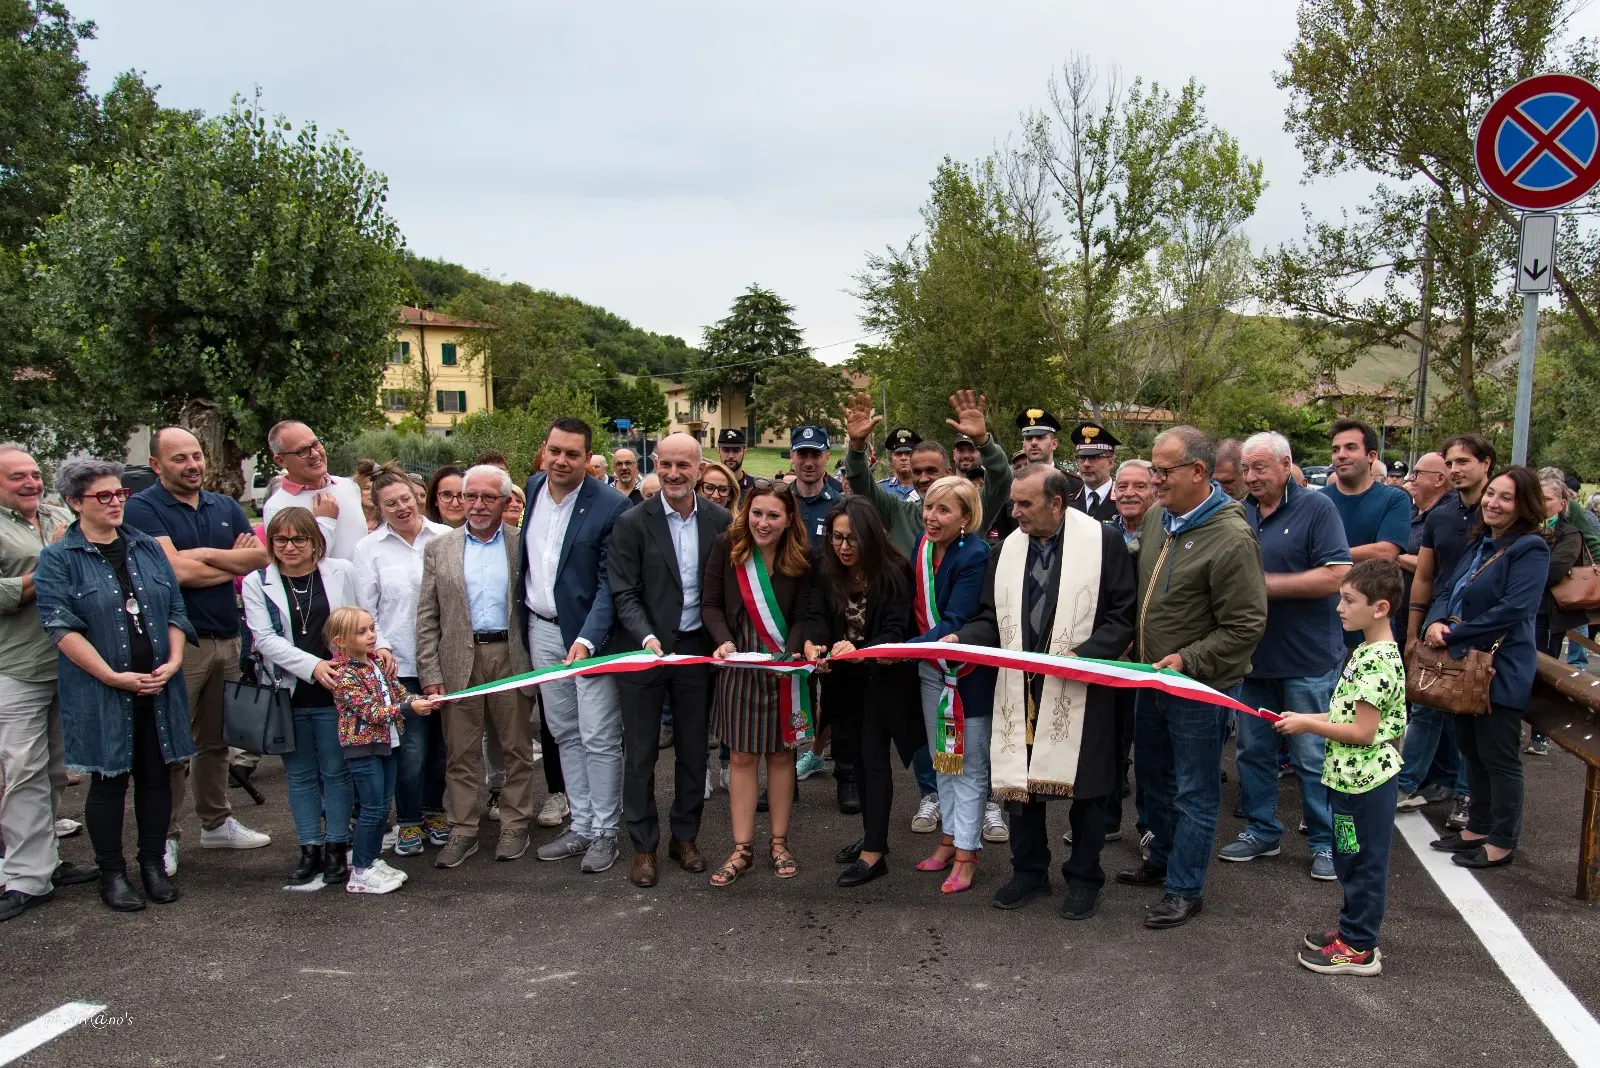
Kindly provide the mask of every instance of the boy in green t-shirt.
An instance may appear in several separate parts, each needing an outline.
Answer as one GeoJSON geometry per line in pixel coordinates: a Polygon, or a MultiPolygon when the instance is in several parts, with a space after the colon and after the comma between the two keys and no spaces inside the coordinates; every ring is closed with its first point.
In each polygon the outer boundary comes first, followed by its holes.
{"type": "Polygon", "coordinates": [[[1275,726],[1281,734],[1315,733],[1328,739],[1322,782],[1330,791],[1333,825],[1335,871],[1346,895],[1337,930],[1307,935],[1297,959],[1308,969],[1323,973],[1378,974],[1382,968],[1378,936],[1385,906],[1388,867],[1402,759],[1394,744],[1405,731],[1407,710],[1403,657],[1390,632],[1392,612],[1403,596],[1403,576],[1395,563],[1374,558],[1351,567],[1340,588],[1338,611],[1346,631],[1360,631],[1364,641],[1349,656],[1326,714],[1285,713],[1275,726]]]}

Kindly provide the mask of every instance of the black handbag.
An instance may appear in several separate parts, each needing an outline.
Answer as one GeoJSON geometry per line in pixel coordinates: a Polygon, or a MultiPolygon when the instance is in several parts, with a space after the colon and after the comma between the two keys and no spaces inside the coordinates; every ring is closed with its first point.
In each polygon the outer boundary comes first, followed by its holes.
{"type": "MultiPolygon", "coordinates": [[[[266,755],[282,755],[294,752],[296,747],[290,689],[277,687],[278,671],[267,665],[257,652],[251,649],[252,678],[224,682],[222,735],[225,744],[251,753],[266,755]]],[[[273,628],[282,637],[283,631],[282,620],[271,598],[265,600],[273,628]]],[[[265,570],[260,573],[264,581],[265,570]]]]}
{"type": "Polygon", "coordinates": [[[227,745],[252,753],[267,755],[282,755],[295,752],[295,740],[291,694],[288,689],[242,681],[224,683],[223,696],[223,740],[227,745]]]}

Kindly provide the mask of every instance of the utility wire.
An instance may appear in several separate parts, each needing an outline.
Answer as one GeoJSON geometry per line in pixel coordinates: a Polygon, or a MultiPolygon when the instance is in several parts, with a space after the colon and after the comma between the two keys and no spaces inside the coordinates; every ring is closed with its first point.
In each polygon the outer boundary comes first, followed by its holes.
{"type": "Polygon", "coordinates": [[[705,367],[691,367],[678,374],[667,374],[635,375],[636,378],[675,380],[694,374],[700,374],[767,363],[797,355],[808,355],[815,352],[850,344],[879,336],[875,334],[867,334],[854,338],[772,355],[751,360],[705,367]]]}

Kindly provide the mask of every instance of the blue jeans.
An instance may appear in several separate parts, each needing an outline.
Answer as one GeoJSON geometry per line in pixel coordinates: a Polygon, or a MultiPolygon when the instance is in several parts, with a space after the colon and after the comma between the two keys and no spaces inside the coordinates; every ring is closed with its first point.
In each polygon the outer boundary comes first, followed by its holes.
{"type": "Polygon", "coordinates": [[[913,755],[910,767],[916,781],[920,797],[937,793],[937,781],[931,758],[931,753],[928,746],[924,745],[913,755]]]}
{"type": "Polygon", "coordinates": [[[1457,797],[1470,793],[1465,763],[1461,758],[1455,737],[1454,716],[1450,713],[1424,705],[1413,704],[1408,707],[1408,722],[1402,750],[1403,767],[1398,780],[1398,789],[1405,793],[1415,793],[1423,784],[1438,776],[1429,775],[1437,763],[1443,773],[1443,781],[1451,784],[1457,797]]]}
{"type": "MultiPolygon", "coordinates": [[[[936,773],[936,789],[939,795],[943,833],[952,837],[956,849],[976,851],[982,848],[981,827],[990,788],[990,755],[991,719],[986,717],[965,719],[963,771],[959,774],[936,773]]],[[[930,738],[935,736],[937,707],[943,688],[940,672],[930,663],[924,662],[919,668],[925,729],[930,738]]]]}
{"type": "MultiPolygon", "coordinates": [[[[1277,843],[1284,831],[1276,813],[1279,793],[1278,759],[1280,736],[1269,722],[1257,716],[1243,715],[1239,717],[1236,759],[1240,782],[1241,803],[1247,820],[1246,831],[1262,842],[1277,843]]],[[[1321,780],[1327,741],[1318,735],[1307,733],[1287,737],[1290,761],[1300,782],[1303,812],[1312,854],[1331,852],[1333,847],[1330,796],[1321,780]]],[[[1341,671],[1337,666],[1320,676],[1278,679],[1246,679],[1242,685],[1241,700],[1250,706],[1280,712],[1326,713],[1341,671]]]]}
{"type": "MultiPolygon", "coordinates": [[[[1167,871],[1166,892],[1187,899],[1200,899],[1214,844],[1221,793],[1220,780],[1223,728],[1228,713],[1224,708],[1151,690],[1141,696],[1136,713],[1135,736],[1135,775],[1145,786],[1145,814],[1152,839],[1148,865],[1167,871]]],[[[1226,693],[1237,698],[1240,687],[1236,685],[1226,693]]]]}
{"type": "MultiPolygon", "coordinates": [[[[1580,669],[1587,669],[1589,662],[1589,654],[1586,648],[1574,641],[1569,641],[1567,649],[1567,664],[1580,669]]],[[[1575,629],[1586,636],[1589,636],[1589,627],[1586,625],[1575,629]]]]}
{"type": "MultiPolygon", "coordinates": [[[[394,804],[398,826],[421,827],[426,816],[443,813],[444,764],[445,753],[441,721],[438,712],[425,716],[419,716],[407,710],[404,715],[401,749],[395,755],[394,804]]],[[[420,680],[415,677],[401,677],[398,682],[412,695],[421,694],[420,680]]]]}
{"type": "Polygon", "coordinates": [[[282,757],[286,774],[289,804],[299,845],[344,844],[349,841],[353,795],[350,777],[339,742],[337,713],[333,707],[297,708],[293,712],[296,749],[282,757]]]}
{"type": "Polygon", "coordinates": [[[351,865],[359,870],[369,867],[380,855],[390,805],[395,791],[397,760],[392,753],[352,758],[346,761],[351,783],[360,804],[360,812],[353,838],[351,865]]]}

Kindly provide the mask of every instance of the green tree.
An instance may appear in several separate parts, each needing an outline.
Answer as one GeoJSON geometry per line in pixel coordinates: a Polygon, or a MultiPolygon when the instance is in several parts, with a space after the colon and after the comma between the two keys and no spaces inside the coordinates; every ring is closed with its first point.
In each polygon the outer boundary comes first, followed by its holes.
{"type": "Polygon", "coordinates": [[[1003,432],[1014,413],[1030,406],[1074,408],[1039,295],[1048,282],[1017,217],[1012,212],[993,159],[974,167],[945,158],[930,186],[930,197],[921,210],[923,233],[902,248],[871,256],[857,279],[863,328],[884,338],[879,344],[859,347],[855,366],[872,377],[874,398],[887,389],[890,423],[917,428],[924,436],[950,439],[945,425],[951,391],[965,386],[980,389],[989,399],[994,428],[1003,432]]]}
{"type": "Polygon", "coordinates": [[[63,212],[50,221],[34,262],[49,329],[70,345],[68,365],[98,406],[103,429],[123,436],[140,422],[175,421],[192,428],[207,450],[215,486],[234,494],[242,488],[239,460],[265,451],[265,431],[280,418],[300,418],[334,444],[368,424],[391,345],[401,293],[398,229],[386,212],[386,184],[340,136],[321,140],[314,124],[294,131],[285,119],[262,116],[259,103],[236,98],[227,114],[198,123],[166,122],[114,168],[78,172],[63,212]]]}
{"type": "MultiPolygon", "coordinates": [[[[1433,429],[1484,429],[1504,418],[1503,389],[1485,373],[1516,315],[1507,291],[1515,239],[1513,214],[1486,194],[1477,177],[1471,149],[1477,124],[1496,95],[1523,77],[1554,68],[1592,77],[1598,62],[1589,40],[1565,41],[1569,18],[1581,5],[1569,0],[1307,0],[1300,7],[1298,33],[1278,82],[1291,96],[1286,122],[1305,158],[1308,180],[1359,171],[1379,179],[1371,198],[1340,220],[1311,222],[1304,241],[1277,249],[1264,260],[1264,296],[1303,317],[1312,331],[1326,336],[1333,325],[1347,327],[1346,360],[1374,345],[1428,339],[1433,356],[1430,364],[1450,389],[1433,429]],[[1424,322],[1421,307],[1423,264],[1431,262],[1432,311],[1424,322]]],[[[1557,272],[1563,298],[1583,330],[1595,337],[1590,300],[1564,271],[1557,272]]]]}
{"type": "Polygon", "coordinates": [[[747,406],[749,439],[758,440],[757,424],[752,406],[757,379],[783,358],[810,353],[792,316],[794,308],[772,291],[753,284],[735,299],[729,315],[705,330],[702,350],[692,362],[688,382],[691,399],[703,403],[722,403],[726,397],[740,396],[747,406]]]}
{"type": "Polygon", "coordinates": [[[754,390],[754,407],[761,424],[768,427],[788,428],[804,425],[819,425],[841,433],[840,408],[851,391],[850,382],[840,367],[827,365],[809,354],[775,362],[764,368],[754,390]]]}
{"type": "Polygon", "coordinates": [[[606,430],[601,413],[594,408],[586,394],[556,389],[542,394],[523,408],[501,408],[494,411],[470,414],[457,423],[451,440],[460,456],[474,456],[487,449],[497,449],[507,456],[513,478],[521,483],[532,471],[550,423],[561,416],[576,416],[590,425],[598,442],[604,442],[606,430]]]}
{"type": "Polygon", "coordinates": [[[654,379],[642,376],[634,380],[631,389],[630,416],[636,429],[646,432],[657,432],[665,429],[669,421],[668,407],[665,394],[654,379]]]}

